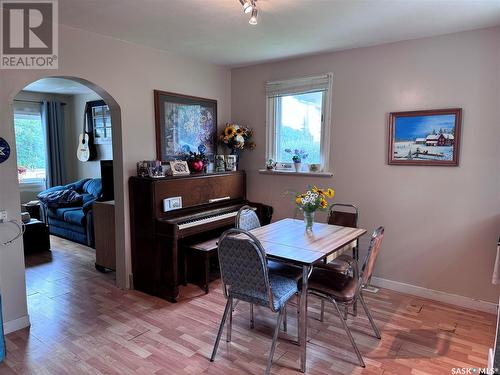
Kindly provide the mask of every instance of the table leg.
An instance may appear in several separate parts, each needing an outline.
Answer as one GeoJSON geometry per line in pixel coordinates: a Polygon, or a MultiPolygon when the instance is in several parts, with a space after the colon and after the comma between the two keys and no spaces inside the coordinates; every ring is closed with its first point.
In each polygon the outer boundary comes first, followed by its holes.
{"type": "Polygon", "coordinates": [[[307,299],[308,281],[310,266],[304,265],[302,273],[302,288],[300,302],[300,321],[299,328],[300,356],[301,372],[305,373],[306,369],[306,355],[307,333],[307,299]]]}

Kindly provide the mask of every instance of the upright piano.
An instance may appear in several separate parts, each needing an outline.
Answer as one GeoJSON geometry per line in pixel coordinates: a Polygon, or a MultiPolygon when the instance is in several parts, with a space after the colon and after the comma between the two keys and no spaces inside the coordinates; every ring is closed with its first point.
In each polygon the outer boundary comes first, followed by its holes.
{"type": "Polygon", "coordinates": [[[267,224],[271,221],[272,207],[246,201],[246,177],[244,171],[230,172],[159,178],[141,177],[131,177],[129,181],[131,225],[133,284],[135,289],[175,302],[178,296],[182,267],[180,267],[182,246],[190,242],[199,242],[220,235],[224,230],[234,227],[236,214],[241,207],[246,204],[257,207],[257,212],[262,224],[267,224]]]}

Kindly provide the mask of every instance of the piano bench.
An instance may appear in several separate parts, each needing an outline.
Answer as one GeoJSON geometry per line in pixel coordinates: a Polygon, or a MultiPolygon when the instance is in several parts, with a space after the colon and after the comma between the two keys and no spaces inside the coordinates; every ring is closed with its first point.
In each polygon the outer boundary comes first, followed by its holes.
{"type": "Polygon", "coordinates": [[[187,267],[188,269],[187,260],[187,255],[186,251],[192,252],[196,252],[203,255],[204,259],[204,282],[203,289],[207,295],[209,291],[210,269],[210,257],[217,253],[218,243],[218,237],[199,243],[193,244],[185,248],[185,252],[183,257],[184,265],[184,284],[187,285],[187,267]]]}

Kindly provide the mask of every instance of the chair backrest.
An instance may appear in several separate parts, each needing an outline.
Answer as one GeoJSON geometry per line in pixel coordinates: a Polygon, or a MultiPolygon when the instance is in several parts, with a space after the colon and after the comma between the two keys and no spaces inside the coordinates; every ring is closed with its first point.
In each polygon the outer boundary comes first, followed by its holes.
{"type": "Polygon", "coordinates": [[[359,210],[355,205],[349,204],[344,204],[336,203],[331,206],[330,211],[328,217],[328,224],[356,228],[358,227],[359,214],[359,210]]]}
{"type": "Polygon", "coordinates": [[[379,253],[381,244],[384,234],[384,227],[380,226],[373,233],[371,238],[369,247],[362,268],[362,276],[361,274],[362,283],[360,284],[366,285],[370,279],[373,273],[375,262],[379,253]]]}
{"type": "Polygon", "coordinates": [[[264,300],[268,300],[272,303],[270,299],[270,286],[265,252],[261,244],[257,238],[247,231],[239,229],[229,229],[222,234],[218,243],[218,253],[221,277],[224,287],[226,297],[232,293],[236,293],[255,297],[264,300]]]}
{"type": "Polygon", "coordinates": [[[236,219],[235,227],[247,231],[257,228],[261,226],[259,219],[256,213],[256,208],[247,205],[243,205],[239,210],[237,214],[236,219]]]}

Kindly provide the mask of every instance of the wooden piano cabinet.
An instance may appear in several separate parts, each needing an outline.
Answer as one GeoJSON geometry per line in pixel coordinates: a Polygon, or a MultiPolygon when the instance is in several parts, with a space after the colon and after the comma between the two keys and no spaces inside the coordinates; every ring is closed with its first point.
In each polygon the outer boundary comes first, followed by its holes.
{"type": "Polygon", "coordinates": [[[114,201],[107,201],[103,202],[94,202],[93,207],[95,243],[96,259],[95,266],[100,271],[104,273],[105,269],[116,270],[115,232],[115,205],[114,201]]]}
{"type": "Polygon", "coordinates": [[[161,178],[131,177],[129,181],[129,195],[130,203],[133,285],[135,289],[175,302],[179,292],[179,285],[182,281],[183,275],[179,241],[201,239],[207,231],[221,231],[229,225],[233,225],[234,219],[229,219],[216,223],[209,223],[183,230],[179,230],[177,223],[190,218],[221,211],[232,210],[246,203],[246,186],[245,175],[243,171],[161,178]],[[182,196],[182,208],[165,212],[163,210],[163,199],[182,196]]]}

